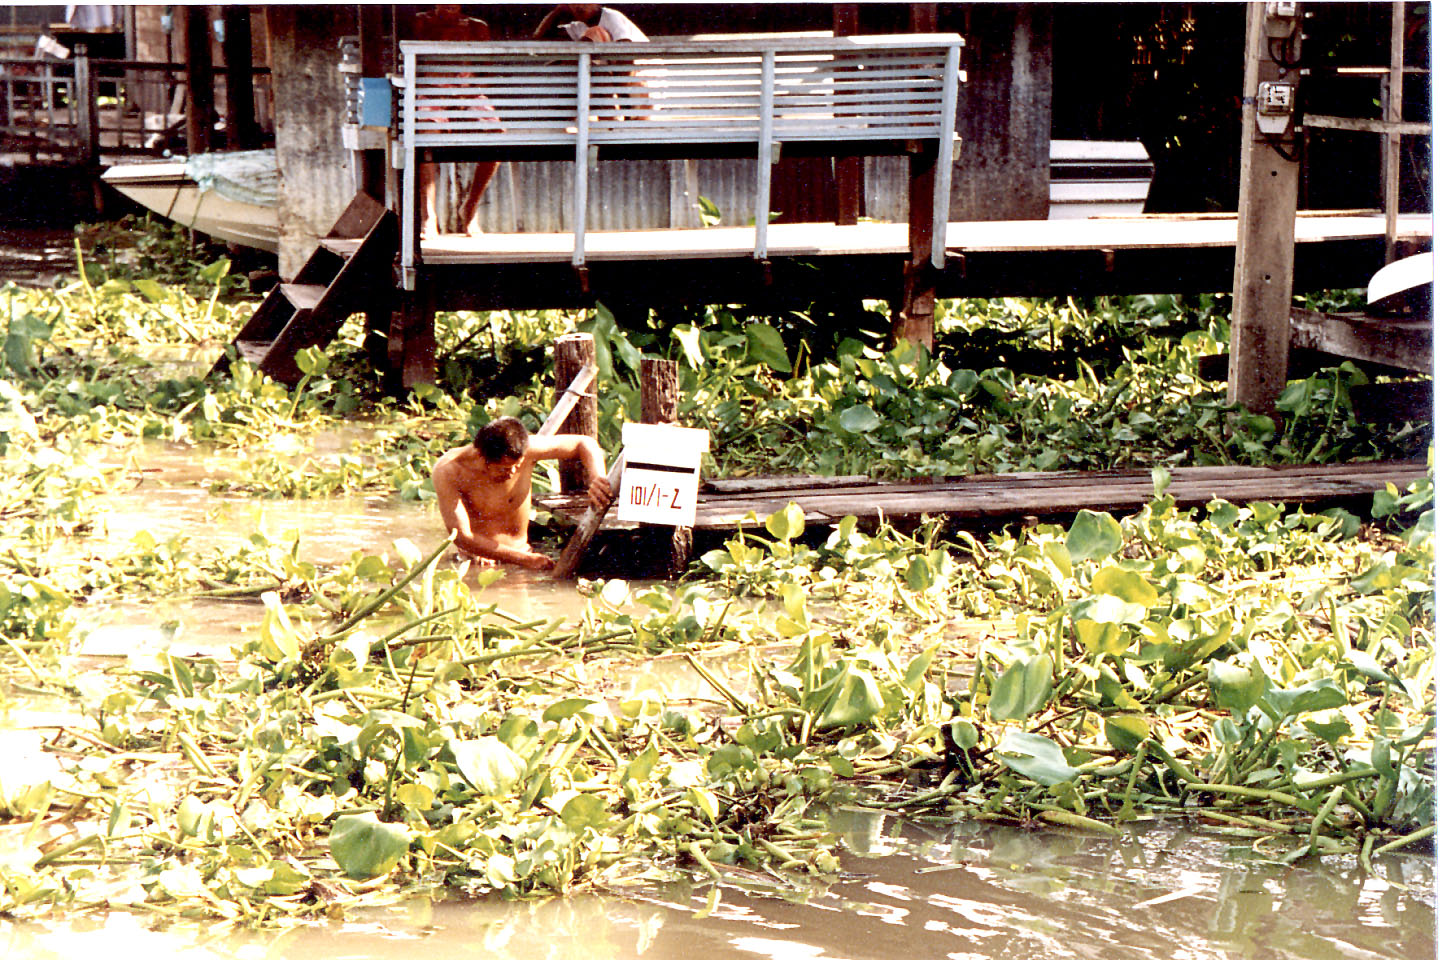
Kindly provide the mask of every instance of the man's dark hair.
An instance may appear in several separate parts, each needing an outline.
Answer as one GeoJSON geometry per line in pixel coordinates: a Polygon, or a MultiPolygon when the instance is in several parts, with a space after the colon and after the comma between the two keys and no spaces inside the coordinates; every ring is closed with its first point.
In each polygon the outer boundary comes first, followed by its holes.
{"type": "Polygon", "coordinates": [[[507,416],[499,418],[481,427],[475,434],[473,445],[487,462],[493,463],[520,459],[525,453],[528,444],[529,432],[523,423],[516,418],[507,416]]]}

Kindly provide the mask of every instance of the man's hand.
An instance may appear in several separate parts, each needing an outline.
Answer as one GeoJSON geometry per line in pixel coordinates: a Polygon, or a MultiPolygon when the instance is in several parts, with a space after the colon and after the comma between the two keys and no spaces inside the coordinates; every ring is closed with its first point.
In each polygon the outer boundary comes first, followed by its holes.
{"type": "Polygon", "coordinates": [[[517,558],[516,563],[524,568],[539,571],[547,571],[554,567],[555,561],[550,557],[542,553],[532,552],[522,559],[517,558]]]}
{"type": "Polygon", "coordinates": [[[603,475],[596,475],[589,483],[587,493],[592,506],[598,511],[603,511],[610,505],[612,493],[608,478],[603,475]]]}

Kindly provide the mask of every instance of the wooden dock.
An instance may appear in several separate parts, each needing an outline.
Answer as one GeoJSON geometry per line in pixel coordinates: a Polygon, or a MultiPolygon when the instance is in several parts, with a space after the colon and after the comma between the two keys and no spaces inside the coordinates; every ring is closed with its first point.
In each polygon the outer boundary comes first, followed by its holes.
{"type": "MultiPolygon", "coordinates": [[[[594,232],[586,235],[586,270],[578,272],[570,263],[573,239],[569,234],[523,233],[427,237],[420,250],[440,309],[534,309],[634,302],[648,304],[761,302],[794,305],[858,298],[891,299],[899,295],[908,246],[906,224],[864,223],[853,225],[773,223],[769,228],[767,260],[753,259],[754,230],[742,227],[594,232]]],[[[946,267],[938,276],[937,295],[944,297],[1045,296],[1228,291],[1232,288],[1237,227],[1235,215],[1181,215],[1091,219],[952,222],[946,226],[946,267]]],[[[1364,286],[1384,262],[1385,219],[1379,214],[1306,212],[1296,217],[1295,291],[1364,286]]],[[[1433,235],[1429,216],[1405,215],[1399,221],[1399,240],[1406,249],[1428,250],[1433,235]]],[[[343,255],[344,244],[326,243],[343,255]]]]}
{"type": "MultiPolygon", "coordinates": [[[[1150,470],[1115,470],[1109,471],[990,474],[884,482],[861,476],[831,477],[802,476],[745,478],[703,481],[696,510],[695,530],[722,531],[757,525],[792,501],[802,507],[808,524],[831,524],[850,514],[864,520],[884,519],[907,524],[926,516],[987,525],[1033,517],[1065,517],[1083,509],[1124,513],[1134,512],[1153,499],[1154,488],[1150,470]]],[[[1428,473],[1424,461],[1389,462],[1267,467],[1192,467],[1172,469],[1168,493],[1180,508],[1199,507],[1218,499],[1241,505],[1261,501],[1324,507],[1368,497],[1388,483],[1402,490],[1428,473]]],[[[573,520],[583,512],[583,497],[551,496],[538,501],[542,507],[573,520]]],[[[607,526],[617,529],[627,526],[612,521],[607,526]]]]}

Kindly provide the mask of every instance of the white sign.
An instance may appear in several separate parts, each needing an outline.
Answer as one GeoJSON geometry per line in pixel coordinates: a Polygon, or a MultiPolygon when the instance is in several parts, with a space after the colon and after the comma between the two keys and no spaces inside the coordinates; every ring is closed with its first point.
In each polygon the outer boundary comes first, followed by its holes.
{"type": "Polygon", "coordinates": [[[616,497],[617,517],[623,521],[682,526],[693,526],[697,499],[701,456],[709,447],[708,431],[670,425],[632,424],[622,425],[622,456],[624,461],[619,490],[616,497]]]}

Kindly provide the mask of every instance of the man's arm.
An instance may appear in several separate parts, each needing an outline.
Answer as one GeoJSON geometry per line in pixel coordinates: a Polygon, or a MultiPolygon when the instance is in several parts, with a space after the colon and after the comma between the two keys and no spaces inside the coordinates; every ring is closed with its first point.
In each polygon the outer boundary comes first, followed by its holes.
{"type": "Polygon", "coordinates": [[[589,478],[587,493],[592,504],[598,509],[603,509],[609,504],[612,493],[608,480],[603,451],[593,439],[581,435],[559,434],[546,437],[531,436],[528,451],[535,459],[579,459],[585,466],[589,478]]]}
{"type": "Polygon", "coordinates": [[[432,472],[432,480],[442,521],[455,536],[454,542],[459,549],[474,556],[499,562],[512,563],[532,569],[548,569],[553,566],[553,560],[546,555],[527,549],[522,550],[503,543],[484,533],[472,531],[468,512],[460,502],[460,493],[451,470],[441,464],[432,472]]]}

